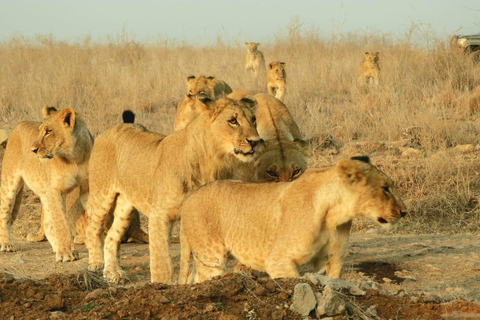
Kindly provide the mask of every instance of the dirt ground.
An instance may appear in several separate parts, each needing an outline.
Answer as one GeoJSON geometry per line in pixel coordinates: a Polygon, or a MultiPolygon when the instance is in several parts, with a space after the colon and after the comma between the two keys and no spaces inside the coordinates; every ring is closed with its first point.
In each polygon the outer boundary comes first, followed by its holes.
{"type": "MultiPolygon", "coordinates": [[[[290,310],[295,285],[300,282],[308,282],[315,292],[322,292],[324,287],[304,279],[282,279],[275,281],[260,273],[229,273],[220,278],[197,285],[170,285],[150,284],[148,244],[123,244],[121,248],[121,263],[129,279],[119,286],[108,286],[99,275],[86,272],[88,254],[84,245],[76,246],[81,256],[78,261],[67,263],[56,263],[48,242],[30,243],[25,240],[27,233],[36,231],[39,222],[40,202],[31,192],[26,192],[23,198],[21,211],[12,228],[13,241],[17,251],[13,253],[0,253],[0,319],[244,319],[302,319],[300,315],[290,310]]],[[[351,282],[365,290],[366,295],[354,296],[345,292],[341,295],[347,302],[346,310],[335,319],[480,319],[480,235],[403,235],[381,234],[376,228],[363,233],[352,235],[344,266],[342,280],[351,282]]],[[[179,253],[178,237],[172,240],[172,256],[176,273],[178,273],[179,253]]],[[[301,274],[312,271],[307,265],[301,270],[301,274]]],[[[315,310],[309,316],[315,319],[315,310]]],[[[236,263],[231,261],[230,268],[236,263]]]]}

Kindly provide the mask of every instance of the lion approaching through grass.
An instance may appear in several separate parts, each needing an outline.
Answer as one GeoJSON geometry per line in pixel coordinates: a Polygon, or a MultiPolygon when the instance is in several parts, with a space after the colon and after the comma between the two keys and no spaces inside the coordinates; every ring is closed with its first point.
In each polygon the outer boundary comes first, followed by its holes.
{"type": "Polygon", "coordinates": [[[267,77],[267,90],[269,94],[275,97],[281,101],[283,101],[285,96],[286,90],[286,79],[285,62],[276,61],[269,63],[267,77]]]}
{"type": "Polygon", "coordinates": [[[365,52],[364,56],[364,60],[360,64],[359,76],[359,80],[358,78],[359,83],[364,83],[369,84],[374,83],[377,87],[379,84],[380,67],[379,64],[379,52],[365,52]]]}
{"type": "Polygon", "coordinates": [[[349,224],[353,218],[363,216],[371,219],[383,226],[390,226],[406,213],[406,208],[393,184],[392,180],[370,163],[366,156],[349,160],[340,160],[334,167],[309,169],[297,180],[287,183],[244,183],[237,181],[216,181],[205,186],[193,193],[185,200],[181,209],[181,244],[180,283],[187,283],[190,257],[192,252],[194,261],[193,274],[193,281],[197,283],[225,272],[226,259],[229,252],[242,263],[254,269],[267,272],[272,278],[287,277],[298,277],[297,267],[314,258],[316,272],[324,266],[329,277],[340,277],[344,248],[349,236],[349,224]]]}
{"type": "Polygon", "coordinates": [[[245,42],[245,46],[247,50],[247,53],[245,63],[245,68],[246,72],[251,72],[256,79],[261,75],[265,75],[266,72],[265,67],[265,61],[264,56],[262,52],[258,50],[260,43],[250,42],[245,42]]]}
{"type": "Polygon", "coordinates": [[[44,214],[43,224],[46,236],[56,256],[56,261],[72,261],[79,258],[75,250],[71,231],[67,221],[64,196],[76,187],[80,187],[80,195],[77,203],[85,206],[88,190],[88,162],[93,143],[93,139],[84,122],[71,108],[66,108],[59,111],[51,107],[43,107],[44,122],[40,124],[26,121],[19,124],[14,130],[9,138],[3,161],[2,174],[0,216],[0,251],[13,251],[10,241],[10,228],[19,211],[24,183],[40,198],[44,214]]]}
{"type": "Polygon", "coordinates": [[[148,131],[144,128],[120,123],[100,134],[96,139],[90,162],[90,191],[88,209],[90,220],[87,229],[87,245],[89,252],[89,270],[99,269],[104,263],[104,276],[111,281],[118,281],[124,274],[118,262],[119,242],[128,225],[131,209],[135,208],[149,216],[149,232],[151,281],[169,283],[172,279],[172,268],[169,252],[169,230],[171,221],[179,218],[178,210],[186,194],[211,181],[231,177],[232,167],[237,160],[248,162],[252,160],[259,137],[254,125],[254,116],[252,112],[255,102],[248,99],[237,101],[226,98],[217,101],[209,108],[203,109],[200,115],[184,129],[166,137],[148,131]],[[115,200],[116,202],[113,225],[108,232],[103,246],[103,221],[115,200]]]}

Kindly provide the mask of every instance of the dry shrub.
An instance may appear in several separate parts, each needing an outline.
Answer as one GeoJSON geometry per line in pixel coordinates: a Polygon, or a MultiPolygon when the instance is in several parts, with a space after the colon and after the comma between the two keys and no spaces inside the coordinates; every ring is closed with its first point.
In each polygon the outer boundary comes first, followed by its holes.
{"type": "MultiPolygon", "coordinates": [[[[411,210],[410,218],[404,222],[406,230],[425,231],[444,230],[439,226],[454,226],[456,230],[473,230],[477,214],[469,199],[480,193],[480,187],[476,181],[477,165],[473,158],[460,155],[443,159],[438,154],[448,155],[448,149],[459,144],[478,144],[480,128],[476,114],[480,99],[471,90],[480,84],[480,68],[471,57],[454,47],[447,45],[448,39],[438,38],[427,27],[414,26],[402,37],[370,33],[323,36],[314,28],[305,26],[297,18],[270,40],[261,43],[267,63],[276,60],[286,61],[287,83],[286,102],[307,138],[329,137],[331,147],[338,149],[353,141],[396,141],[404,138],[406,128],[417,128],[411,145],[426,152],[427,158],[420,160],[402,160],[384,167],[397,181],[411,210]],[[378,88],[357,84],[358,70],[364,51],[380,51],[380,84],[378,88]]],[[[121,112],[127,108],[137,112],[137,120],[152,130],[168,134],[172,132],[176,104],[181,101],[186,90],[184,80],[189,75],[211,75],[224,80],[233,88],[252,88],[252,82],[244,70],[245,51],[243,41],[253,41],[257,39],[241,39],[226,43],[219,37],[215,45],[198,46],[162,38],[142,44],[124,31],[102,43],[87,37],[73,41],[59,41],[50,36],[25,37],[16,36],[0,44],[0,126],[13,127],[24,119],[41,120],[41,106],[72,107],[83,116],[94,135],[119,121],[121,112]]],[[[327,154],[317,149],[311,163],[316,166],[332,164],[342,156],[332,152],[327,154]]],[[[378,162],[393,156],[379,152],[372,157],[378,162]]]]}

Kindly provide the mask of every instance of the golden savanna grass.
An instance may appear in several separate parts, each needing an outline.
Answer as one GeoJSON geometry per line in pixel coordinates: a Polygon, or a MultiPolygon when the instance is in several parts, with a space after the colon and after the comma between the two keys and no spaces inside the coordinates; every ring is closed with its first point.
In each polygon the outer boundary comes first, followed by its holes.
{"type": "MultiPolygon", "coordinates": [[[[480,193],[480,151],[476,149],[455,150],[458,145],[480,145],[480,120],[473,105],[480,93],[480,65],[457,48],[450,46],[448,40],[414,26],[403,35],[395,37],[381,34],[349,34],[324,37],[313,29],[305,29],[295,21],[268,41],[259,41],[267,63],[278,60],[285,61],[289,81],[285,101],[306,137],[317,143],[310,164],[314,166],[330,165],[355,153],[368,153],[374,163],[394,179],[409,209],[409,215],[401,224],[396,232],[440,232],[444,233],[475,232],[480,231],[480,213],[475,200],[480,193]],[[378,88],[357,83],[359,65],[366,51],[380,52],[381,83],[378,88]],[[404,147],[413,147],[421,152],[416,157],[401,157],[404,147]]],[[[61,108],[70,107],[80,113],[94,135],[120,121],[121,112],[128,108],[137,113],[137,121],[152,130],[167,134],[172,132],[176,105],[182,100],[186,91],[185,78],[190,75],[214,76],[227,82],[234,89],[255,89],[251,76],[244,71],[245,50],[243,42],[257,39],[241,39],[226,43],[219,39],[215,45],[199,46],[168,40],[161,40],[145,43],[123,33],[104,42],[96,42],[88,37],[70,41],[59,41],[50,36],[27,38],[16,36],[0,44],[0,126],[11,128],[23,120],[41,120],[41,107],[49,105],[61,108]]],[[[357,223],[357,230],[364,226],[357,223]]]]}

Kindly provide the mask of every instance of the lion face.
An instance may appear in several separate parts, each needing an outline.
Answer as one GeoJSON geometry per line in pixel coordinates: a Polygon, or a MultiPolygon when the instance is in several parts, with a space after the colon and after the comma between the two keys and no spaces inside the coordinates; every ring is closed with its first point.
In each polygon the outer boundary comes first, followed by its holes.
{"type": "Polygon", "coordinates": [[[215,77],[207,77],[201,76],[199,77],[191,76],[186,79],[187,89],[187,94],[189,97],[208,98],[214,100],[215,98],[214,92],[214,88],[216,83],[215,77]]]}
{"type": "Polygon", "coordinates": [[[58,111],[54,108],[50,108],[44,107],[43,110],[45,121],[39,126],[39,134],[37,140],[32,145],[31,150],[41,159],[51,159],[56,156],[67,155],[72,153],[75,142],[72,134],[75,124],[75,113],[71,108],[66,108],[58,111]]]}
{"type": "Polygon", "coordinates": [[[284,141],[280,142],[276,141],[267,141],[265,144],[265,149],[255,162],[256,166],[255,177],[256,181],[261,182],[271,182],[292,181],[301,176],[308,166],[309,149],[305,142],[300,140],[294,141],[284,141]]]}
{"type": "Polygon", "coordinates": [[[285,79],[286,75],[285,70],[285,62],[275,61],[277,62],[273,62],[269,63],[269,72],[274,78],[278,80],[285,79]]]}
{"type": "Polygon", "coordinates": [[[365,52],[365,61],[370,64],[377,64],[379,59],[379,52],[374,52],[376,53],[370,52],[365,52]]]}
{"type": "Polygon", "coordinates": [[[346,183],[351,185],[360,195],[358,201],[360,204],[358,209],[360,213],[386,228],[390,228],[394,224],[402,217],[406,215],[406,207],[392,181],[387,175],[370,164],[368,157],[358,157],[351,160],[341,160],[337,166],[340,174],[346,183]]]}
{"type": "Polygon", "coordinates": [[[257,51],[257,49],[260,44],[261,43],[249,42],[245,42],[245,46],[248,52],[251,53],[255,53],[253,52],[257,51]]]}
{"type": "Polygon", "coordinates": [[[260,143],[260,138],[256,129],[256,120],[252,110],[256,105],[256,101],[246,98],[244,98],[238,101],[227,98],[222,98],[216,102],[212,109],[210,134],[221,137],[222,147],[226,153],[232,154],[243,162],[247,162],[252,161],[255,151],[255,147],[260,143]]]}

